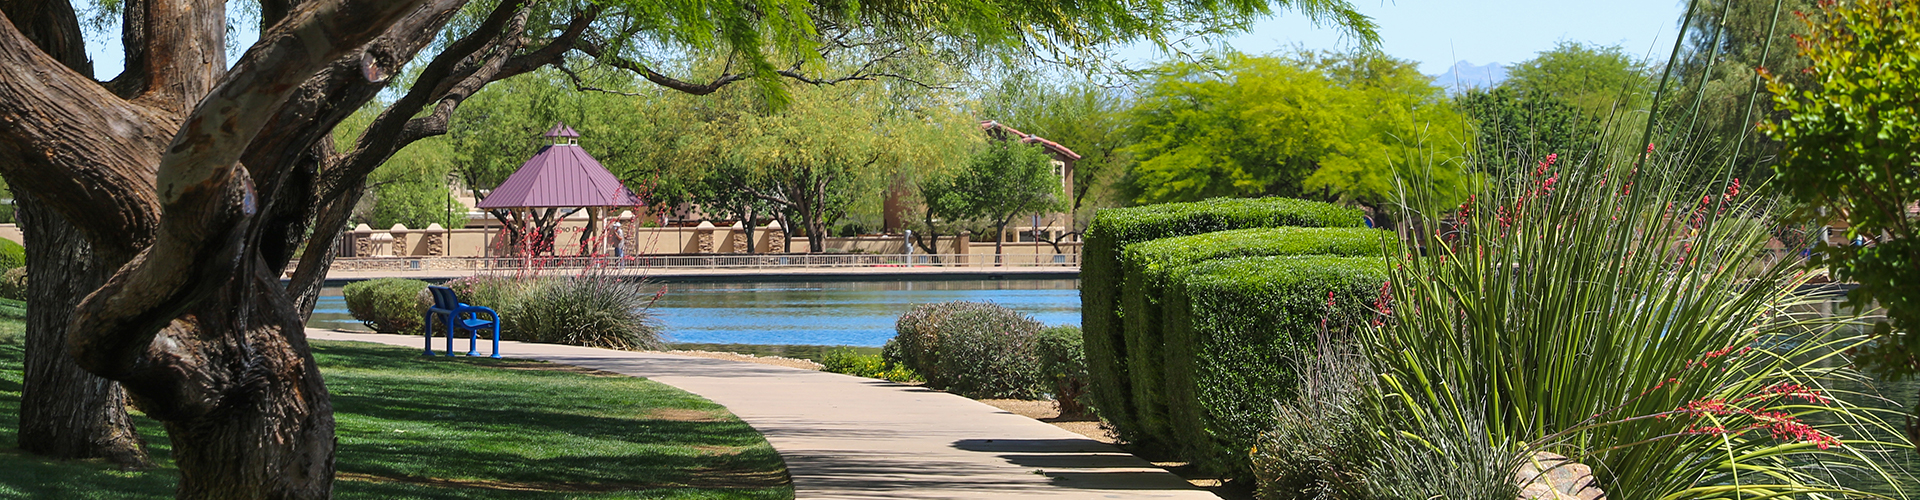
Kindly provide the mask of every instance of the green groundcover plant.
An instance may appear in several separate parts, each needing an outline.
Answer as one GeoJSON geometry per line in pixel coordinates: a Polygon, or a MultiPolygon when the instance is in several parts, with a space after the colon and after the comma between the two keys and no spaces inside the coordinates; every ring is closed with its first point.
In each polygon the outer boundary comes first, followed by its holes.
{"type": "MultiPolygon", "coordinates": [[[[1863,378],[1842,356],[1865,341],[1856,318],[1815,315],[1814,305],[1827,299],[1808,294],[1798,254],[1768,249],[1776,213],[1774,201],[1734,178],[1706,187],[1672,181],[1685,153],[1658,154],[1650,147],[1627,154],[1594,153],[1572,160],[1549,155],[1527,173],[1485,180],[1462,205],[1440,212],[1408,209],[1401,220],[1414,221],[1411,250],[1392,260],[1392,278],[1376,305],[1383,317],[1379,327],[1361,333],[1382,394],[1382,435],[1403,443],[1476,424],[1492,446],[1519,457],[1544,449],[1588,464],[1611,499],[1866,497],[1869,491],[1911,491],[1915,478],[1884,466],[1890,454],[1913,449],[1887,422],[1893,413],[1854,404],[1873,395],[1836,390],[1835,383],[1863,378]]],[[[1403,207],[1432,206],[1417,192],[1408,194],[1403,207]]]]}

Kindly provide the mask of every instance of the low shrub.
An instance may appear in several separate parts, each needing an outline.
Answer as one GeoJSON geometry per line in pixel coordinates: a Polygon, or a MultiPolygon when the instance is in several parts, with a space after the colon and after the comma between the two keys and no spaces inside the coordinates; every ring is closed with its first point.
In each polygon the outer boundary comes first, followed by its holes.
{"type": "Polygon", "coordinates": [[[28,272],[26,266],[20,266],[0,273],[0,298],[16,300],[27,300],[28,286],[28,272]]]}
{"type": "Polygon", "coordinates": [[[824,371],[870,378],[875,378],[898,382],[910,382],[919,381],[920,377],[911,370],[903,366],[888,362],[882,355],[862,355],[849,348],[838,348],[827,351],[821,361],[824,371]]]}
{"type": "Polygon", "coordinates": [[[9,270],[26,266],[25,250],[23,246],[10,240],[0,239],[0,271],[9,270]]]}
{"type": "Polygon", "coordinates": [[[1170,434],[1160,439],[1179,444],[1178,453],[1204,470],[1250,480],[1247,452],[1275,420],[1276,402],[1291,399],[1298,384],[1295,360],[1314,354],[1317,334],[1325,323],[1339,331],[1352,322],[1369,318],[1387,276],[1383,258],[1299,256],[1295,257],[1245,257],[1207,261],[1190,266],[1168,291],[1165,314],[1166,376],[1170,434]]]}
{"type": "Polygon", "coordinates": [[[342,288],[342,294],[352,316],[374,331],[385,333],[417,333],[421,331],[423,318],[425,311],[418,299],[429,283],[417,280],[392,278],[382,278],[351,283],[342,288]]]}
{"type": "Polygon", "coordinates": [[[1079,327],[1067,325],[1047,328],[1041,331],[1035,342],[1036,353],[1039,358],[1042,382],[1046,384],[1057,403],[1062,417],[1075,418],[1091,416],[1091,411],[1086,401],[1088,382],[1082,331],[1079,327]]]}
{"type": "Polygon", "coordinates": [[[930,387],[977,399],[1000,398],[1033,399],[1045,391],[1040,380],[1039,362],[1032,344],[1042,328],[1040,323],[1022,314],[992,303],[957,302],[918,305],[897,321],[897,350],[904,366],[920,374],[930,387]]]}
{"type": "MultiPolygon", "coordinates": [[[[502,335],[516,340],[626,350],[658,349],[662,344],[660,328],[651,313],[646,310],[655,294],[638,282],[603,276],[581,276],[542,279],[526,285],[524,294],[517,300],[509,298],[510,292],[503,291],[500,298],[509,302],[505,309],[495,309],[502,314],[502,335]]],[[[512,290],[512,286],[502,286],[502,290],[512,290]]]]}
{"type": "Polygon", "coordinates": [[[1124,281],[1123,250],[1129,244],[1169,237],[1200,234],[1236,229],[1267,227],[1364,227],[1364,221],[1359,211],[1326,203],[1283,198],[1223,198],[1187,203],[1177,203],[1102,210],[1097,213],[1085,233],[1082,270],[1082,310],[1089,375],[1091,379],[1090,395],[1096,411],[1126,440],[1138,442],[1143,436],[1135,422],[1120,300],[1124,281]]]}
{"type": "Polygon", "coordinates": [[[1243,229],[1159,239],[1127,245],[1123,252],[1124,280],[1120,308],[1125,312],[1124,351],[1128,352],[1127,369],[1130,378],[1131,398],[1139,431],[1145,436],[1166,436],[1170,434],[1163,368],[1166,364],[1161,302],[1167,294],[1168,280],[1177,277],[1189,265],[1214,259],[1251,256],[1319,255],[1348,256],[1381,256],[1390,248],[1398,248],[1392,232],[1363,228],[1315,228],[1287,227],[1243,229]]]}

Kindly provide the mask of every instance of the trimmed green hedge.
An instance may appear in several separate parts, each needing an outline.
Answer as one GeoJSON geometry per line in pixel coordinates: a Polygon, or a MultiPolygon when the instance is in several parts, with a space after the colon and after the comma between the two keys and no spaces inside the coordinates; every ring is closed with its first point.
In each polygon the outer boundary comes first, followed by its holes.
{"type": "Polygon", "coordinates": [[[1167,365],[1165,371],[1172,442],[1181,444],[1180,454],[1205,470],[1250,480],[1249,449],[1274,422],[1277,401],[1290,397],[1297,385],[1291,358],[1312,353],[1323,319],[1332,319],[1334,327],[1371,318],[1372,308],[1387,277],[1384,260],[1376,257],[1288,256],[1280,257],[1244,257],[1214,260],[1191,265],[1172,281],[1164,305],[1167,365]]]}
{"type": "Polygon", "coordinates": [[[420,297],[429,283],[417,280],[392,278],[383,278],[351,283],[342,288],[342,294],[351,315],[376,332],[414,334],[420,333],[425,310],[420,297]]]}
{"type": "Polygon", "coordinates": [[[1121,249],[1130,244],[1168,237],[1192,235],[1236,229],[1267,227],[1364,227],[1361,212],[1324,203],[1282,198],[1222,198],[1202,201],[1104,210],[1098,212],[1085,233],[1081,280],[1084,339],[1091,385],[1090,399],[1098,413],[1111,424],[1120,438],[1140,444],[1144,437],[1134,419],[1124,342],[1123,315],[1119,302],[1124,281],[1121,249]]]}
{"type": "Polygon", "coordinates": [[[1126,246],[1123,252],[1124,278],[1120,304],[1126,318],[1123,326],[1124,352],[1130,353],[1126,365],[1137,424],[1141,433],[1151,436],[1171,436],[1164,368],[1168,362],[1163,335],[1162,300],[1166,297],[1171,278],[1176,280],[1188,265],[1215,259],[1251,256],[1324,255],[1357,257],[1383,255],[1383,245],[1399,246],[1391,231],[1362,228],[1315,228],[1287,227],[1245,229],[1160,239],[1126,246]]]}

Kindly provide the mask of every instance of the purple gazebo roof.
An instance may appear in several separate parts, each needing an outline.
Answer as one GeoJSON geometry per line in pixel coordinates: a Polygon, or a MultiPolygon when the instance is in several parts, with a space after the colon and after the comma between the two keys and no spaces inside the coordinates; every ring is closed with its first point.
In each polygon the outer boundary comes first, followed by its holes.
{"type": "Polygon", "coordinates": [[[577,144],[562,143],[545,146],[478,204],[477,208],[486,209],[528,207],[635,207],[645,205],[639,198],[577,144]]]}

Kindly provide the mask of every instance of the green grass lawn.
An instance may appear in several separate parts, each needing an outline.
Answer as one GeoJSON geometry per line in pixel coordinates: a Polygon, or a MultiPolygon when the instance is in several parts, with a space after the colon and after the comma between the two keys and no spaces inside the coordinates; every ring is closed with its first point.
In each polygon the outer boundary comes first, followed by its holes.
{"type": "MultiPolygon", "coordinates": [[[[473,358],[422,358],[416,350],[345,342],[314,342],[315,353],[334,398],[338,443],[336,498],[513,499],[714,498],[785,499],[793,496],[782,460],[760,435],[720,406],[692,394],[652,381],[538,362],[473,358]]],[[[124,472],[102,463],[49,461],[15,449],[22,362],[19,321],[0,319],[0,498],[171,498],[178,474],[168,457],[168,441],[158,422],[136,415],[137,425],[162,467],[153,470],[124,472]]]]}

